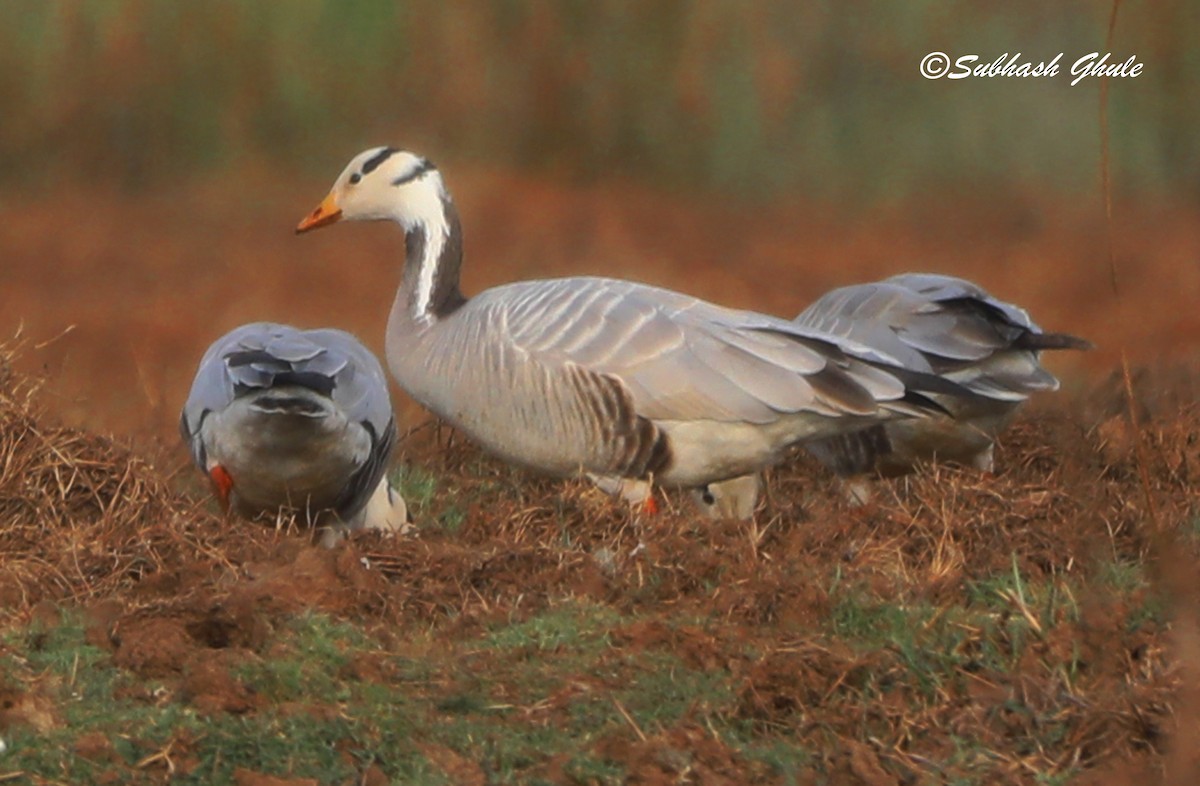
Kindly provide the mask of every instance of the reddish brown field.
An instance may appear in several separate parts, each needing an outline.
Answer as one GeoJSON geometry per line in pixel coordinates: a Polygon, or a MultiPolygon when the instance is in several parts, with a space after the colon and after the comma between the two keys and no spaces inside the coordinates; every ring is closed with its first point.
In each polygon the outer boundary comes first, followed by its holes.
{"type": "MultiPolygon", "coordinates": [[[[483,630],[580,598],[619,613],[604,674],[564,674],[561,691],[519,711],[533,727],[566,723],[579,694],[618,688],[634,654],[668,652],[693,669],[725,675],[736,696],[728,707],[697,708],[672,727],[643,728],[631,717],[590,744],[592,753],[620,764],[632,784],[785,782],[723,741],[712,718],[817,751],[796,782],[876,786],[956,782],[953,736],[968,728],[994,756],[996,783],[1043,783],[1034,774],[1079,771],[1078,784],[1195,783],[1200,720],[1194,539],[1200,436],[1197,363],[1200,329],[1200,226],[1191,210],[1153,205],[1118,205],[1115,236],[1118,288],[1114,294],[1100,209],[1057,212],[947,200],[921,209],[839,217],[803,204],[727,205],[617,185],[582,190],[488,172],[450,173],[467,232],[466,292],[514,279],[584,273],[637,278],[722,302],[790,316],[828,288],[913,269],[963,275],[1026,307],[1044,327],[1088,337],[1097,350],[1048,358],[1065,390],[1034,405],[1000,444],[996,477],[942,468],[885,486],[877,505],[848,509],[826,476],[802,458],[775,470],[757,524],[707,524],[675,504],[645,532],[624,510],[576,484],[539,481],[493,463],[438,429],[422,429],[401,445],[400,460],[444,478],[431,509],[454,495],[469,501],[461,528],[423,528],[418,537],[390,542],[366,538],[333,551],[311,548],[300,534],[233,526],[210,511],[173,432],[197,359],[212,339],[239,323],[262,319],[350,328],[378,352],[404,246],[394,226],[341,226],[297,239],[292,226],[323,195],[324,183],[273,184],[265,175],[137,197],[85,190],[4,201],[6,231],[0,237],[0,335],[24,337],[13,371],[1,363],[0,509],[14,521],[1,534],[0,602],[12,620],[55,619],[59,601],[85,607],[89,641],[110,651],[120,669],[169,684],[170,698],[206,713],[254,714],[263,701],[230,673],[239,659],[270,651],[274,620],[311,608],[357,623],[403,655],[415,646],[402,631],[432,630],[446,667],[416,691],[435,704],[461,689],[467,673],[492,673],[490,700],[518,705],[502,669],[474,646],[483,630]],[[951,607],[971,582],[1016,571],[1033,582],[1090,582],[1092,567],[1109,559],[1146,564],[1151,586],[1115,603],[1098,587],[1073,599],[1081,613],[1039,636],[1015,672],[964,674],[965,686],[930,702],[904,681],[903,653],[884,648],[869,653],[823,628],[836,606],[830,585],[859,583],[872,593],[951,607]],[[1166,597],[1173,624],[1134,624],[1135,607],[1147,592],[1166,597]],[[1131,424],[1119,367],[1129,359],[1140,429],[1131,424]],[[865,702],[863,686],[891,673],[897,681],[880,702],[865,702]],[[47,379],[31,409],[21,402],[30,372],[47,379]],[[1040,747],[1049,721],[1061,732],[1052,748],[1040,747]]],[[[431,741],[424,753],[454,783],[494,782],[479,760],[431,741]]],[[[31,688],[4,684],[0,729],[54,715],[31,688]]],[[[579,783],[549,756],[521,776],[553,783],[579,783]]],[[[382,663],[364,656],[346,680],[388,681],[382,663]]],[[[173,753],[182,768],[200,741],[180,738],[173,753]]],[[[983,632],[963,627],[962,648],[983,647],[983,632]]],[[[408,427],[428,417],[403,402],[408,427]]],[[[1030,616],[1015,595],[1009,613],[1030,616]]],[[[160,772],[154,759],[137,776],[160,772]]]]}
{"type": "MultiPolygon", "coordinates": [[[[1052,357],[1047,362],[1071,385],[1102,378],[1117,366],[1123,351],[1134,365],[1195,361],[1200,341],[1200,228],[1193,209],[1149,204],[1118,205],[1115,227],[1119,296],[1112,289],[1101,206],[1049,214],[1028,206],[943,199],[922,209],[837,216],[806,204],[729,205],[715,199],[680,202],[679,196],[619,185],[582,189],[470,170],[449,174],[466,230],[465,291],[470,292],[515,279],[582,274],[628,277],[680,289],[717,302],[791,316],[829,288],[912,270],[938,271],[973,278],[999,296],[1025,306],[1044,328],[1085,335],[1097,345],[1095,353],[1052,357]]],[[[266,319],[306,326],[333,325],[354,331],[377,353],[402,260],[403,238],[392,225],[340,226],[298,238],[291,230],[325,192],[324,181],[281,185],[265,173],[131,198],[99,190],[4,198],[5,231],[0,237],[0,336],[23,326],[30,341],[54,343],[23,358],[24,367],[46,370],[67,421],[121,434],[170,436],[198,358],[216,336],[243,322],[266,319]]]]}

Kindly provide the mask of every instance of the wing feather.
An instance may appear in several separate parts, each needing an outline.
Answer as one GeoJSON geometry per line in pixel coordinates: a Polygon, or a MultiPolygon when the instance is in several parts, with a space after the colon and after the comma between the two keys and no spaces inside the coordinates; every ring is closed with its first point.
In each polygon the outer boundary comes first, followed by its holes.
{"type": "Polygon", "coordinates": [[[287,383],[302,383],[327,393],[352,422],[369,424],[374,440],[390,450],[395,428],[386,375],[377,358],[349,333],[333,329],[303,331],[278,323],[260,322],[240,326],[213,342],[203,356],[181,415],[181,432],[199,466],[204,466],[204,452],[200,434],[201,425],[207,414],[228,407],[238,395],[287,383]]]}
{"type": "MultiPolygon", "coordinates": [[[[995,298],[969,281],[936,274],[903,274],[883,281],[840,288],[821,297],[795,319],[797,323],[872,346],[897,358],[908,369],[941,375],[962,385],[979,396],[1004,401],[1022,401],[1033,391],[1055,389],[1058,381],[1039,364],[1037,346],[1043,332],[1023,309],[995,298]]],[[[1086,348],[1087,342],[1067,336],[1065,341],[1049,342],[1058,348],[1086,348]]]]}
{"type": "Polygon", "coordinates": [[[880,414],[879,401],[900,400],[906,392],[903,382],[853,355],[884,363],[891,360],[883,351],[766,315],[727,309],[676,293],[625,281],[584,278],[519,283],[487,291],[478,297],[476,307],[490,311],[489,320],[506,326],[506,339],[517,352],[543,363],[556,374],[567,361],[614,378],[628,390],[639,415],[658,420],[719,420],[766,424],[786,414],[809,412],[828,416],[880,414]]]}

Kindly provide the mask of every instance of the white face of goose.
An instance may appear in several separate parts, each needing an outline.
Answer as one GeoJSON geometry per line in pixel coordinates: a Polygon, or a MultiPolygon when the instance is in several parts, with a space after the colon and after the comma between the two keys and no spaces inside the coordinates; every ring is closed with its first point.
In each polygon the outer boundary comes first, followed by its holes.
{"type": "Polygon", "coordinates": [[[296,233],[302,233],[343,220],[392,220],[398,222],[408,231],[424,226],[431,242],[438,243],[447,231],[442,203],[445,193],[441,176],[431,162],[415,154],[386,147],[377,147],[363,152],[356,156],[339,176],[323,202],[299,223],[296,233]]]}

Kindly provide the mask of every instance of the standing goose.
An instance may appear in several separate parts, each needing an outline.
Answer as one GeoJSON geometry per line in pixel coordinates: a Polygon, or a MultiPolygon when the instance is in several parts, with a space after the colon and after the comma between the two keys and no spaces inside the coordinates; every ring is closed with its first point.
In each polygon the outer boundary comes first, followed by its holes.
{"type": "Polygon", "coordinates": [[[408,521],[404,500],[389,486],[385,473],[397,433],[383,369],[373,354],[347,332],[329,329],[302,331],[286,325],[262,322],[238,327],[213,343],[203,357],[181,416],[181,432],[197,466],[210,478],[223,505],[250,519],[286,508],[299,510],[308,524],[324,528],[322,543],[333,545],[342,531],[362,529],[401,530],[408,521]]]}
{"type": "Polygon", "coordinates": [[[627,281],[587,277],[527,281],[495,287],[468,299],[458,289],[463,237],[456,209],[434,164],[412,153],[381,146],[359,154],[345,168],[322,203],[298,224],[298,234],[342,220],[393,220],[405,230],[407,256],[386,331],[387,362],[396,380],[417,401],[505,460],[557,477],[585,473],[613,488],[628,478],[693,489],[753,474],[776,460],[794,443],[828,437],[897,417],[918,416],[933,404],[916,390],[953,388],[933,375],[909,373],[887,355],[850,340],[765,315],[720,307],[679,293],[627,281]]]}
{"type": "MultiPolygon", "coordinates": [[[[995,298],[974,283],[946,275],[906,273],[882,281],[838,288],[824,295],[795,318],[798,325],[860,342],[898,359],[907,369],[940,375],[955,382],[973,395],[966,396],[934,392],[930,394],[948,414],[919,419],[895,420],[850,433],[807,442],[804,447],[833,472],[849,480],[847,492],[855,502],[866,502],[870,489],[863,476],[867,474],[897,475],[909,473],[918,463],[943,459],[992,472],[994,439],[1033,392],[1057,390],[1060,382],[1040,365],[1040,351],[1054,349],[1089,349],[1090,342],[1067,334],[1043,332],[1023,309],[995,298]]],[[[712,501],[725,506],[753,505],[753,500],[724,498],[712,501]]]]}

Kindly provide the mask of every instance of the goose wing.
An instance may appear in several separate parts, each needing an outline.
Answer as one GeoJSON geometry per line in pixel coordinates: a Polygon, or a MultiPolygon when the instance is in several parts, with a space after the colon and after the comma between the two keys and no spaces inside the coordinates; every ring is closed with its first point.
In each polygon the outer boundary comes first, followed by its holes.
{"type": "Polygon", "coordinates": [[[1071,336],[1044,333],[1023,309],[995,298],[970,281],[936,274],[903,274],[883,281],[845,287],[828,292],[795,318],[798,324],[856,340],[894,356],[910,369],[944,375],[984,397],[1008,401],[1021,401],[1034,391],[1058,388],[1058,381],[1039,365],[1038,351],[1051,348],[1086,348],[1089,343],[1071,336]]]}
{"type": "MultiPolygon", "coordinates": [[[[334,507],[344,518],[352,515],[368,502],[385,475],[398,435],[385,372],[377,357],[349,333],[334,329],[318,329],[304,332],[304,338],[322,347],[329,358],[324,361],[326,368],[337,367],[333,376],[334,386],[331,397],[351,421],[364,426],[371,438],[371,448],[358,470],[349,480],[334,507]]],[[[389,484],[388,493],[393,493],[389,484]]]]}
{"type": "MultiPolygon", "coordinates": [[[[302,337],[324,349],[324,368],[338,368],[333,375],[334,386],[331,396],[334,401],[347,415],[350,420],[368,425],[375,436],[382,439],[388,431],[395,432],[394,416],[389,394],[387,376],[377,357],[350,333],[334,329],[318,329],[303,332],[302,337]]],[[[307,371],[312,366],[305,365],[307,371]]]]}
{"type": "Polygon", "coordinates": [[[685,295],[630,282],[595,278],[572,278],[516,284],[490,291],[484,307],[515,350],[545,366],[574,374],[580,370],[616,381],[627,391],[639,416],[655,420],[714,420],[766,425],[788,414],[804,412],[830,416],[880,416],[880,403],[904,407],[905,383],[874,364],[895,364],[885,353],[765,315],[722,308],[685,295]]]}
{"type": "Polygon", "coordinates": [[[239,394],[239,385],[263,388],[263,378],[254,379],[254,370],[247,367],[231,367],[227,362],[227,355],[259,347],[275,332],[286,327],[272,323],[260,322],[241,326],[220,337],[209,346],[202,357],[190,391],[182,410],[180,421],[181,436],[188,445],[197,466],[206,470],[206,458],[201,429],[208,414],[226,409],[239,394]]]}

